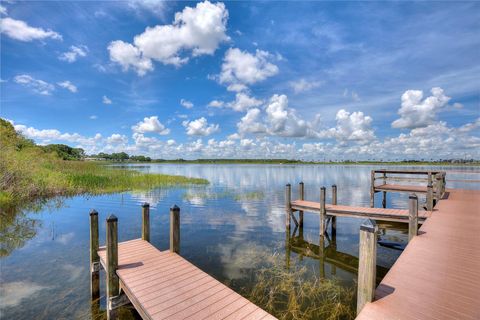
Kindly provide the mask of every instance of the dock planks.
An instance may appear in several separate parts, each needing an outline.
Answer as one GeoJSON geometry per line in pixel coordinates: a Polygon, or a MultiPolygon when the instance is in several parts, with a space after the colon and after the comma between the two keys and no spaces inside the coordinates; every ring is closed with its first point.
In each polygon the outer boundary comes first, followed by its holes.
{"type": "MultiPolygon", "coordinates": [[[[370,218],[376,220],[398,222],[408,222],[409,216],[409,210],[396,209],[376,208],[362,207],[338,205],[325,204],[327,215],[337,216],[370,218]]],[[[320,203],[316,202],[300,200],[291,201],[291,208],[294,210],[299,210],[309,212],[320,212],[320,203]]],[[[419,211],[419,220],[423,221],[432,214],[430,211],[419,211]]]]}
{"type": "MultiPolygon", "coordinates": [[[[186,319],[277,319],[192,264],[177,254],[169,251],[160,251],[142,238],[118,243],[118,259],[119,266],[117,273],[120,280],[120,286],[143,319],[169,319],[173,320],[186,319]]],[[[106,268],[106,252],[105,247],[100,247],[98,253],[102,266],[106,268]]]]}
{"type": "Polygon", "coordinates": [[[480,191],[468,190],[448,190],[443,200],[438,203],[437,209],[431,217],[426,220],[420,229],[419,235],[413,238],[377,288],[374,302],[366,304],[358,316],[356,320],[395,319],[424,319],[428,320],[451,319],[466,320],[480,319],[480,279],[479,275],[480,267],[480,210],[480,191]]]}

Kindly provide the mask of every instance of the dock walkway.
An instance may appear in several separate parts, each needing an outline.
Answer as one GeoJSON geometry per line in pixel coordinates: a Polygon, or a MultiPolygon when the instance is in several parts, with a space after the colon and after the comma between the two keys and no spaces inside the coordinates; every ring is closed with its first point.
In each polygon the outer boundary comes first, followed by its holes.
{"type": "Polygon", "coordinates": [[[395,319],[432,319],[480,319],[480,195],[480,191],[451,189],[446,192],[443,198],[436,207],[435,211],[424,223],[419,231],[419,235],[413,238],[380,284],[376,289],[374,301],[366,304],[358,316],[356,320],[395,319]]]}
{"type": "MultiPolygon", "coordinates": [[[[160,251],[148,242],[140,239],[118,243],[118,260],[119,264],[117,272],[120,282],[120,287],[143,319],[275,319],[275,318],[192,264],[177,254],[169,251],[160,251]]],[[[105,247],[100,247],[98,252],[102,266],[107,269],[106,251],[105,247]]]]}
{"type": "MultiPolygon", "coordinates": [[[[404,222],[408,222],[409,218],[409,210],[398,209],[378,208],[363,207],[339,205],[334,205],[326,204],[325,208],[327,216],[340,216],[347,217],[368,218],[381,221],[404,222]]],[[[317,202],[301,200],[295,200],[291,202],[291,209],[295,211],[302,211],[319,213],[321,204],[317,202]]],[[[419,211],[418,214],[419,221],[422,222],[431,215],[431,211],[419,211]]]]}
{"type": "Polygon", "coordinates": [[[158,320],[162,319],[179,320],[189,319],[194,320],[209,319],[218,320],[222,319],[239,320],[274,320],[274,317],[180,256],[180,208],[175,206],[170,209],[170,249],[162,252],[150,243],[150,205],[146,202],[142,207],[142,238],[122,242],[118,242],[118,218],[111,214],[106,221],[106,246],[99,247],[98,224],[98,212],[93,209],[90,213],[90,247],[91,297],[97,306],[100,299],[99,270],[103,267],[106,277],[107,320],[113,320],[119,317],[118,308],[131,303],[143,320],[158,320]]]}

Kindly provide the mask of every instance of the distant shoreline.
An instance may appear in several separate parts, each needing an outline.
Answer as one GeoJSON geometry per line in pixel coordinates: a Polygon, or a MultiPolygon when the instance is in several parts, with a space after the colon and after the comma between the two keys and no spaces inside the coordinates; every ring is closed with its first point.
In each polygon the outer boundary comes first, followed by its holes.
{"type": "Polygon", "coordinates": [[[443,162],[415,161],[397,161],[393,162],[381,161],[360,161],[356,162],[352,161],[336,162],[308,161],[295,160],[277,159],[268,159],[264,160],[260,159],[207,159],[185,160],[153,160],[148,162],[130,161],[104,161],[98,160],[98,162],[105,162],[117,164],[139,164],[158,163],[185,164],[275,164],[290,165],[294,164],[303,165],[376,165],[399,166],[463,166],[480,167],[480,161],[467,162],[463,163],[457,162],[451,162],[447,161],[443,162]]]}

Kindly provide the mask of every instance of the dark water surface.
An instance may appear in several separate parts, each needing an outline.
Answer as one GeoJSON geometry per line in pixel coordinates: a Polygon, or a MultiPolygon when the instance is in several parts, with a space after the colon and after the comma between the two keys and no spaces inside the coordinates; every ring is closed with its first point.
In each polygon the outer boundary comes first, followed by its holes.
{"type": "MultiPolygon", "coordinates": [[[[292,182],[293,198],[297,196],[297,183],[303,180],[305,184],[305,199],[319,201],[319,187],[327,185],[327,201],[330,201],[332,183],[338,185],[338,204],[369,206],[370,166],[262,165],[199,165],[153,164],[130,167],[145,172],[175,174],[209,179],[210,185],[181,188],[158,189],[147,192],[130,192],[90,197],[81,196],[52,200],[38,210],[3,213],[0,237],[1,288],[0,319],[79,319],[104,318],[104,312],[92,312],[89,289],[89,212],[93,207],[99,212],[101,245],[105,240],[105,219],[112,212],[118,217],[119,241],[137,238],[141,236],[141,202],[151,203],[151,243],[161,250],[167,249],[169,244],[169,208],[176,203],[181,209],[181,255],[214,277],[240,292],[248,292],[254,285],[252,274],[265,266],[265,257],[278,255],[286,263],[285,255],[289,253],[291,263],[306,267],[306,278],[321,275],[330,278],[337,277],[345,288],[355,286],[358,251],[358,231],[361,220],[351,218],[338,218],[335,247],[327,240],[327,258],[323,263],[318,258],[318,216],[306,213],[302,239],[297,236],[290,241],[294,247],[286,251],[284,185],[292,182]]],[[[463,172],[478,172],[478,168],[448,167],[447,171],[447,188],[480,189],[478,184],[450,180],[479,179],[480,175],[471,175],[463,172]]],[[[381,240],[404,243],[407,239],[406,230],[402,225],[381,225],[381,240]]],[[[402,251],[378,246],[379,274],[385,273],[393,264],[402,251]]],[[[387,208],[406,208],[408,195],[388,193],[387,208]]],[[[137,318],[134,311],[124,310],[122,317],[126,319],[137,318]]],[[[102,296],[105,292],[103,286],[104,274],[101,274],[102,296]]],[[[103,296],[100,307],[106,305],[103,296]]]]}

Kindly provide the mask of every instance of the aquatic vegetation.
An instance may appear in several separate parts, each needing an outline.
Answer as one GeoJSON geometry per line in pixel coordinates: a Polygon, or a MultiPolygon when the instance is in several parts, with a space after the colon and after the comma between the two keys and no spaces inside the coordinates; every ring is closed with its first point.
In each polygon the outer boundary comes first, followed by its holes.
{"type": "Polygon", "coordinates": [[[239,194],[235,195],[234,199],[237,201],[248,200],[260,200],[264,199],[265,196],[263,192],[259,191],[253,191],[251,192],[246,193],[242,194],[239,194]]]}
{"type": "Polygon", "coordinates": [[[0,118],[0,207],[4,209],[38,199],[61,195],[72,195],[84,193],[95,194],[136,190],[146,190],[156,187],[165,186],[199,184],[208,184],[207,180],[180,176],[156,174],[147,174],[132,170],[114,167],[95,162],[63,160],[55,151],[51,152],[36,145],[31,141],[16,133],[12,125],[6,121],[0,118]]]}
{"type": "Polygon", "coordinates": [[[262,268],[256,272],[254,280],[255,284],[252,289],[244,292],[244,295],[250,300],[268,312],[283,320],[292,319],[355,319],[355,287],[346,287],[337,279],[322,279],[316,276],[305,277],[308,271],[306,267],[291,266],[290,270],[285,268],[280,255],[276,255],[269,260],[274,261],[272,265],[262,268]]]}

